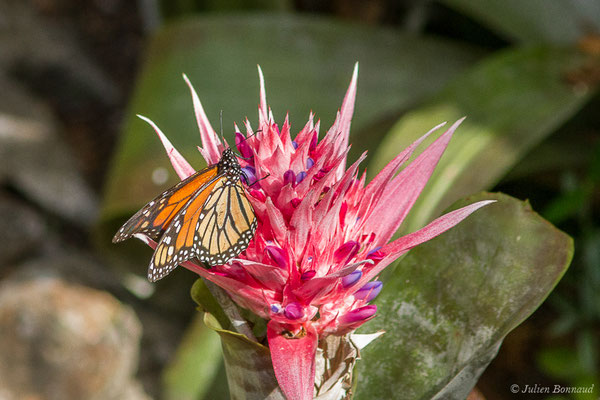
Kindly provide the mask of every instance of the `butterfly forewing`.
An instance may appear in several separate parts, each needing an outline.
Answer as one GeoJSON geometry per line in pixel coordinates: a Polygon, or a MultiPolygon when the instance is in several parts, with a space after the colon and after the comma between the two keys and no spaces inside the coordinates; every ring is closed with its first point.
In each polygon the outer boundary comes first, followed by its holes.
{"type": "Polygon", "coordinates": [[[240,180],[242,173],[240,166],[231,149],[225,149],[219,162],[198,172],[169,189],[147,204],[124,224],[113,238],[113,242],[119,242],[129,238],[136,233],[143,233],[158,242],[148,270],[148,277],[152,282],[161,279],[182,262],[195,258],[211,266],[225,263],[238,255],[246,249],[254,234],[257,224],[253,208],[247,198],[240,180]]]}
{"type": "Polygon", "coordinates": [[[167,227],[177,213],[181,211],[186,204],[190,201],[195,194],[217,177],[217,165],[215,164],[199,171],[164,192],[148,203],[123,225],[112,239],[113,243],[120,242],[129,238],[137,233],[141,233],[145,234],[154,240],[158,240],[165,231],[167,227]]]}

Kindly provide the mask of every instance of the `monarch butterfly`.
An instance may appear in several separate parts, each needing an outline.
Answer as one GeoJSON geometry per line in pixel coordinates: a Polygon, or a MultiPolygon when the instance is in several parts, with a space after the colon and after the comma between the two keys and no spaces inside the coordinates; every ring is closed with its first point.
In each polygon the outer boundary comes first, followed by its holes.
{"type": "Polygon", "coordinates": [[[148,269],[148,279],[154,282],[169,274],[177,265],[190,259],[196,258],[210,266],[224,264],[245,250],[253,238],[257,223],[254,211],[246,196],[240,177],[245,175],[232,150],[228,148],[223,151],[220,161],[197,172],[164,192],[148,203],[125,223],[118,231],[112,240],[115,244],[131,237],[137,233],[143,233],[158,242],[148,269]]]}

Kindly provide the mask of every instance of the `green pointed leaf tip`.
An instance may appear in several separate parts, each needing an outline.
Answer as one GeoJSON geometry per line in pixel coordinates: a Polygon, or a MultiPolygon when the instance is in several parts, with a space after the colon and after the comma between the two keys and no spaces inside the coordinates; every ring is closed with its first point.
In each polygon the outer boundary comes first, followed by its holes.
{"type": "MultiPolygon", "coordinates": [[[[102,221],[119,218],[134,210],[178,180],[153,129],[134,115],[139,113],[153,120],[195,168],[203,167],[203,161],[196,149],[200,142],[189,91],[180,75],[185,72],[194,86],[214,129],[219,130],[219,111],[223,110],[224,137],[231,143],[234,120],[243,129],[244,117],[248,117],[256,129],[257,124],[258,84],[257,64],[261,65],[266,80],[267,102],[272,108],[277,123],[283,124],[285,113],[289,111],[292,132],[297,132],[305,125],[311,110],[321,119],[321,136],[329,128],[340,106],[355,63],[360,62],[360,72],[356,109],[351,130],[355,134],[379,120],[417,103],[439,90],[451,78],[481,57],[482,51],[452,41],[419,37],[394,30],[354,25],[323,18],[309,18],[291,15],[214,15],[191,18],[165,26],[152,40],[129,109],[122,138],[106,182],[102,221]],[[152,175],[169,175],[166,182],[153,183],[152,175]]],[[[375,143],[373,129],[368,129],[363,140],[353,138],[354,148],[361,152],[375,143]]]]}
{"type": "Polygon", "coordinates": [[[261,344],[249,340],[246,336],[230,331],[221,329],[217,321],[210,314],[206,314],[205,323],[220,335],[231,399],[255,399],[286,400],[279,388],[272,365],[269,349],[261,344]]]}
{"type": "MultiPolygon", "coordinates": [[[[468,116],[457,130],[434,173],[401,228],[403,233],[415,231],[425,225],[457,199],[483,189],[490,188],[500,180],[528,151],[560,126],[585,104],[593,93],[577,91],[565,83],[564,74],[571,68],[575,68],[581,60],[580,54],[574,51],[539,47],[510,49],[491,56],[457,78],[432,101],[420,108],[405,115],[394,127],[382,142],[369,166],[371,173],[379,171],[400,151],[441,121],[453,122],[464,116],[468,116]]],[[[423,144],[423,148],[435,138],[430,138],[423,144]]]]}
{"type": "Polygon", "coordinates": [[[485,367],[492,359],[501,340],[541,304],[560,279],[568,267],[573,253],[573,240],[533,212],[528,202],[519,201],[506,195],[484,193],[463,200],[454,205],[453,209],[479,200],[496,199],[497,203],[482,208],[448,232],[410,251],[395,270],[377,300],[378,316],[361,328],[361,334],[384,329],[387,333],[363,350],[363,359],[358,365],[357,399],[390,399],[402,392],[402,397],[423,400],[435,397],[444,399],[465,398],[485,367]]]}

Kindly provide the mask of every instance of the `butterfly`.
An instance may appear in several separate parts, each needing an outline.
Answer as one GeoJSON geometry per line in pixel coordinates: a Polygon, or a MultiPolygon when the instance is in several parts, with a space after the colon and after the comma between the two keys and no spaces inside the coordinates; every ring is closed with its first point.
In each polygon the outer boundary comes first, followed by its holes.
{"type": "Polygon", "coordinates": [[[154,282],[166,276],[180,263],[195,258],[210,266],[224,264],[241,253],[247,248],[255,233],[257,222],[253,208],[246,196],[241,180],[242,175],[248,180],[232,150],[228,148],[223,151],[218,163],[209,166],[197,172],[164,192],[148,203],[125,223],[118,231],[112,241],[116,243],[127,239],[138,233],[144,234],[158,242],[148,269],[148,279],[154,282]]]}

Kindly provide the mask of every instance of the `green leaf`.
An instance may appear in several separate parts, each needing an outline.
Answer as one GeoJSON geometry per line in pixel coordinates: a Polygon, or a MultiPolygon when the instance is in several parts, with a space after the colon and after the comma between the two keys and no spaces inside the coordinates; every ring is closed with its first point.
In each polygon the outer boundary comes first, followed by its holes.
{"type": "Polygon", "coordinates": [[[219,337],[203,323],[201,318],[195,318],[189,326],[183,339],[180,344],[173,360],[165,371],[163,376],[164,400],[197,400],[205,397],[209,392],[216,375],[219,371],[222,361],[222,356],[219,337]]]}
{"type": "Polygon", "coordinates": [[[277,383],[272,365],[269,349],[263,345],[250,340],[245,336],[234,332],[222,329],[216,320],[209,314],[205,314],[205,323],[220,335],[227,374],[229,389],[232,399],[281,400],[285,399],[277,383]]]}
{"type": "Polygon", "coordinates": [[[226,315],[221,306],[211,293],[207,286],[205,281],[201,278],[198,278],[194,283],[191,289],[191,297],[199,306],[200,310],[210,313],[218,322],[222,328],[228,330],[232,328],[230,319],[226,315]]]}
{"type": "MultiPolygon", "coordinates": [[[[202,167],[203,162],[196,148],[200,143],[189,91],[180,74],[186,73],[195,87],[214,128],[219,130],[219,111],[223,109],[223,124],[226,137],[230,138],[234,121],[241,125],[247,115],[255,128],[257,124],[258,84],[257,64],[261,64],[265,77],[268,102],[278,123],[283,124],[285,113],[289,112],[293,132],[297,132],[304,126],[312,109],[322,121],[321,134],[332,124],[350,80],[355,62],[360,62],[359,86],[352,132],[365,131],[363,142],[375,147],[377,134],[368,126],[418,102],[436,92],[452,77],[479,58],[481,51],[445,40],[418,37],[392,30],[342,23],[336,20],[309,18],[290,15],[212,15],[190,19],[166,26],[151,41],[144,66],[130,105],[123,136],[107,179],[102,220],[122,218],[177,181],[163,149],[153,130],[134,115],[140,113],[152,119],[196,169],[202,167]],[[167,182],[152,183],[154,178],[168,174],[167,182]]],[[[357,152],[365,149],[354,146],[357,152]]]]}
{"type": "Polygon", "coordinates": [[[422,227],[457,199],[479,190],[490,188],[518,161],[534,146],[554,131],[583,106],[591,96],[591,91],[579,91],[565,83],[564,76],[570,68],[576,68],[581,60],[577,52],[569,50],[536,47],[508,50],[491,56],[456,79],[432,101],[420,108],[410,112],[400,119],[380,146],[369,168],[377,172],[404,148],[441,121],[453,122],[462,117],[468,116],[457,131],[429,182],[402,226],[403,232],[411,232],[422,227]]]}
{"type": "Polygon", "coordinates": [[[448,232],[410,251],[390,278],[377,301],[379,315],[360,329],[362,333],[386,329],[386,334],[365,348],[358,366],[357,399],[395,399],[400,392],[403,398],[418,399],[464,399],[475,384],[480,374],[495,355],[503,338],[533,312],[545,299],[567,269],[573,255],[573,240],[531,210],[529,204],[502,194],[480,194],[458,202],[452,209],[480,200],[494,199],[498,201],[479,210],[448,232]]]}
{"type": "Polygon", "coordinates": [[[483,23],[508,38],[522,42],[536,43],[572,44],[587,33],[600,31],[600,3],[596,0],[583,0],[579,1],[565,0],[529,0],[525,1],[517,0],[489,0],[483,1],[461,0],[442,0],[443,3],[464,13],[483,23]]]}

